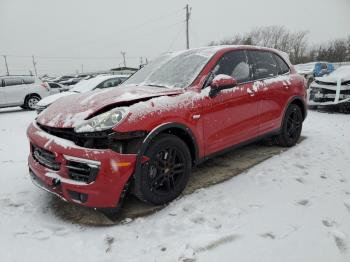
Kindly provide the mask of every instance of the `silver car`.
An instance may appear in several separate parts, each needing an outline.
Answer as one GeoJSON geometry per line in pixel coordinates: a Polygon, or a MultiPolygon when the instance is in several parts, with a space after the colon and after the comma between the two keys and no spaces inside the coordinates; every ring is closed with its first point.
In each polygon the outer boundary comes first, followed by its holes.
{"type": "Polygon", "coordinates": [[[47,96],[51,94],[55,93],[48,84],[41,81],[30,76],[4,76],[0,78],[0,107],[20,106],[25,109],[33,110],[38,101],[47,96]]]}

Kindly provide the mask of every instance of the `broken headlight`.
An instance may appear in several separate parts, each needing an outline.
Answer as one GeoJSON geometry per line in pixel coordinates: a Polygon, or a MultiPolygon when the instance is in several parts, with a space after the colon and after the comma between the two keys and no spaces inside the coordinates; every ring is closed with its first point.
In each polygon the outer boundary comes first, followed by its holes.
{"type": "Polygon", "coordinates": [[[121,108],[116,108],[96,116],[90,119],[86,120],[75,126],[74,131],[78,133],[91,132],[101,131],[110,129],[112,128],[119,123],[127,116],[129,112],[127,107],[119,107],[121,108]]]}

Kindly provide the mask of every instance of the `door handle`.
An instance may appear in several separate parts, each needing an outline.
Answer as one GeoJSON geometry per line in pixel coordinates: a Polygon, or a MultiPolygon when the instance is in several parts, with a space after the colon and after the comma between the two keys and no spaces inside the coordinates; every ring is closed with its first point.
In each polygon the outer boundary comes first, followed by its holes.
{"type": "Polygon", "coordinates": [[[250,96],[254,96],[256,92],[253,90],[249,88],[248,87],[247,92],[250,96]]]}

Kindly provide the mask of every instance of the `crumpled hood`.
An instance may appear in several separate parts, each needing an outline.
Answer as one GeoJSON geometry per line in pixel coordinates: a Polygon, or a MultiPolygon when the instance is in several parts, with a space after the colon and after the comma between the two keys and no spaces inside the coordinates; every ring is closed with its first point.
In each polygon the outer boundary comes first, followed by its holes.
{"type": "Polygon", "coordinates": [[[155,97],[184,93],[182,89],[175,89],[145,86],[121,86],[116,88],[103,90],[99,90],[76,95],[72,95],[58,100],[38,115],[37,122],[42,125],[59,128],[72,128],[79,123],[107,107],[113,106],[114,107],[128,105],[155,97]]]}
{"type": "Polygon", "coordinates": [[[337,83],[338,80],[341,79],[341,82],[345,82],[350,81],[350,73],[348,74],[336,74],[338,75],[333,74],[321,77],[316,77],[315,79],[322,82],[329,83],[337,83]]]}

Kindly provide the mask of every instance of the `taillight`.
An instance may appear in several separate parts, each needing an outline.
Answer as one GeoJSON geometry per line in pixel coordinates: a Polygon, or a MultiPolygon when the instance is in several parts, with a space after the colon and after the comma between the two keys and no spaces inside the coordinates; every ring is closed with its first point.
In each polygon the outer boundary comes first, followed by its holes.
{"type": "Polygon", "coordinates": [[[50,88],[49,87],[48,83],[44,82],[43,83],[42,81],[41,86],[47,90],[48,92],[50,88]]]}

